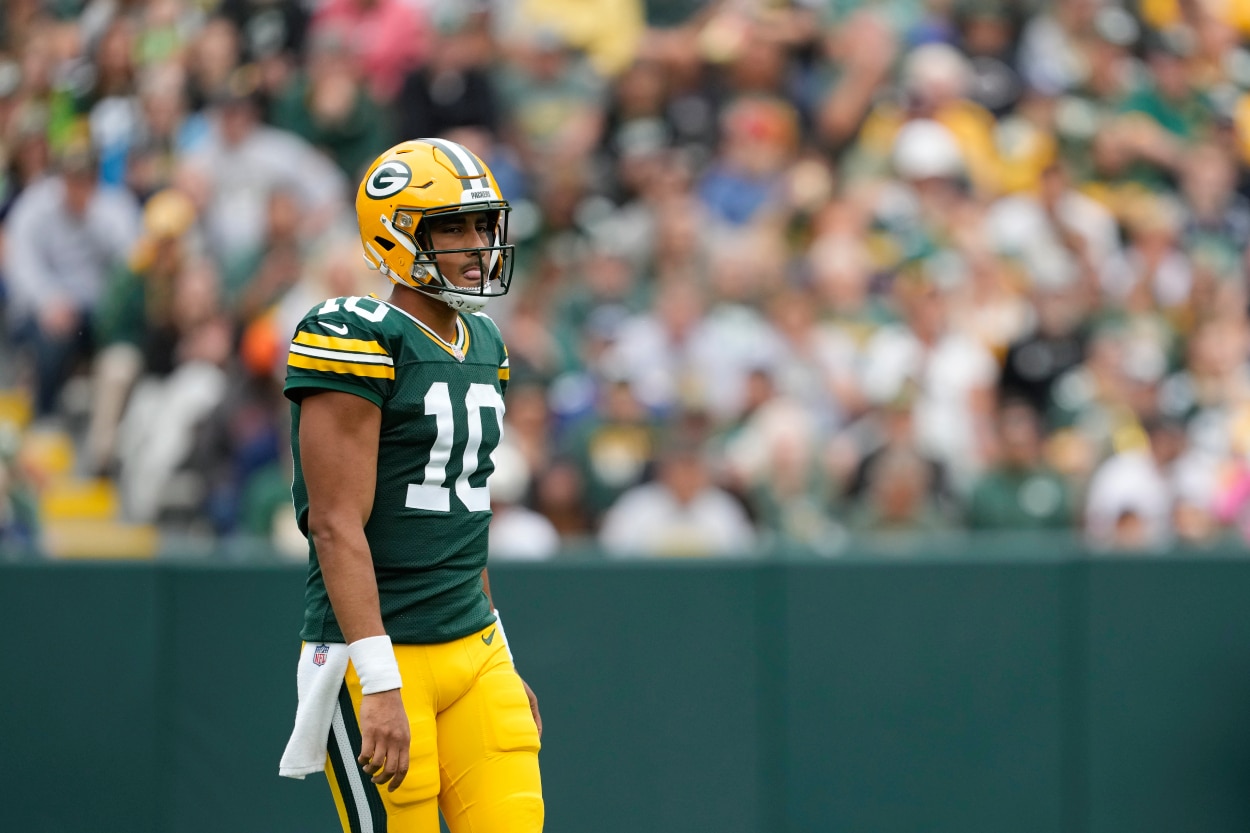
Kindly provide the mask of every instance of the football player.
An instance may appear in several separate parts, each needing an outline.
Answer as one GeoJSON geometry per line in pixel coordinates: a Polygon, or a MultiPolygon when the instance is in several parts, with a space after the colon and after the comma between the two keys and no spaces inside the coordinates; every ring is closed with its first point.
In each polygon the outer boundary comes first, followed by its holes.
{"type": "Polygon", "coordinates": [[[542,829],[544,812],[538,761],[541,721],[535,696],[517,674],[489,588],[486,570],[492,452],[500,440],[510,363],[500,332],[481,310],[489,299],[508,292],[514,248],[506,243],[509,207],[485,163],[461,144],[433,138],[401,143],[379,156],[357,189],[356,212],[366,261],[394,284],[388,297],[343,297],[326,300],[302,318],[290,346],[285,393],[291,400],[295,507],[310,550],[300,666],[300,707],[281,773],[296,776],[324,768],[345,832],[438,833],[440,808],[452,833],[531,833],[542,829]],[[302,733],[318,742],[319,762],[308,766],[296,759],[302,733]]]}

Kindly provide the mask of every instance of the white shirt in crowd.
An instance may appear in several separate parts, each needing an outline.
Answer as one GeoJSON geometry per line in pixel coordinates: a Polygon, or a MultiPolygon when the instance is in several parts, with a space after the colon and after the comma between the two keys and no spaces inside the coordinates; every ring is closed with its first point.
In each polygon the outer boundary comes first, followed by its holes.
{"type": "Polygon", "coordinates": [[[881,329],[866,346],[862,378],[863,389],[871,402],[888,403],[902,393],[909,381],[917,383],[919,396],[915,406],[915,429],[920,448],[944,462],[960,481],[970,480],[980,467],[977,450],[978,444],[971,406],[971,397],[975,391],[993,386],[998,377],[998,366],[991,353],[974,339],[960,333],[949,333],[929,350],[907,327],[889,326],[881,329]]]}
{"type": "Polygon", "coordinates": [[[617,555],[688,556],[727,555],[745,552],[754,544],[755,533],[742,507],[730,494],[716,487],[703,488],[688,504],[682,505],[667,487],[659,483],[647,483],[626,491],[608,511],[600,532],[600,544],[611,553],[617,555]]]}
{"type": "Polygon", "coordinates": [[[548,559],[556,555],[560,547],[560,537],[556,529],[546,517],[539,513],[522,506],[496,507],[491,521],[488,546],[490,559],[535,561],[548,559]]]}
{"type": "Polygon", "coordinates": [[[1090,481],[1086,505],[1086,534],[1093,545],[1103,547],[1115,545],[1117,520],[1127,513],[1139,516],[1144,527],[1143,542],[1148,547],[1164,546],[1168,541],[1172,531],[1171,512],[1174,498],[1172,486],[1148,451],[1133,451],[1116,454],[1104,462],[1095,472],[1090,481]]]}
{"type": "Polygon", "coordinates": [[[63,299],[84,312],[93,310],[103,294],[113,268],[126,260],[140,232],[140,206],[125,189],[97,185],[82,218],[73,217],[66,207],[66,185],[60,176],[52,176],[30,185],[16,200],[7,221],[4,265],[9,293],[9,315],[19,321],[34,314],[40,304],[52,299],[63,299]]]}
{"type": "Polygon", "coordinates": [[[333,219],[332,213],[345,204],[349,188],[346,178],[329,159],[296,134],[266,126],[257,126],[237,145],[228,145],[216,128],[190,158],[191,165],[206,176],[211,186],[211,195],[205,217],[206,232],[214,250],[224,261],[250,251],[262,243],[266,230],[267,203],[271,193],[278,188],[293,189],[309,216],[318,221],[333,219]]]}

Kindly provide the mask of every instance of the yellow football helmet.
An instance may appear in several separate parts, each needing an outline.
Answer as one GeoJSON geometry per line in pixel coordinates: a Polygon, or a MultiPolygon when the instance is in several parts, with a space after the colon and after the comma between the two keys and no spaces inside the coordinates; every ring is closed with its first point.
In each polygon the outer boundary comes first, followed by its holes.
{"type": "Polygon", "coordinates": [[[507,293],[511,280],[514,246],[506,243],[510,205],[499,194],[498,184],[487,166],[474,154],[458,143],[436,138],[424,138],[398,144],[382,154],[370,166],[358,188],[356,200],[357,218],[367,263],[398,284],[405,285],[436,298],[458,310],[473,312],[481,309],[489,299],[507,293]],[[433,250],[425,218],[471,212],[486,212],[490,229],[489,245],[469,249],[433,250]],[[476,287],[455,285],[440,273],[435,257],[441,253],[476,252],[482,263],[480,284],[476,287]]]}

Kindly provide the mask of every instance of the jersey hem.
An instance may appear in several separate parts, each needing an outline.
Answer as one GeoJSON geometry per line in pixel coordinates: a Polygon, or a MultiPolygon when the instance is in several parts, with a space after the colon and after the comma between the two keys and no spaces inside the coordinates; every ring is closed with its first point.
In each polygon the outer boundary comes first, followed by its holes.
{"type": "MultiPolygon", "coordinates": [[[[400,645],[434,645],[450,643],[476,633],[497,621],[497,617],[492,611],[480,624],[469,627],[462,631],[458,629],[436,639],[428,639],[414,638],[398,635],[388,632],[393,644],[400,645]]],[[[332,632],[323,631],[317,635],[310,635],[304,631],[300,632],[301,641],[313,643],[322,643],[331,642],[340,643],[345,642],[345,637],[336,629],[332,632]]]]}

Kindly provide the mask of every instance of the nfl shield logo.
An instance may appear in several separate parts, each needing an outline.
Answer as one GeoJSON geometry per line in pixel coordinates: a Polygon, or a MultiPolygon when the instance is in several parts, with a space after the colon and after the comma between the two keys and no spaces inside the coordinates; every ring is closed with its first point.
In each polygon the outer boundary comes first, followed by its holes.
{"type": "Polygon", "coordinates": [[[323,644],[315,647],[313,658],[314,665],[321,667],[326,663],[328,652],[328,645],[323,644]]]}

